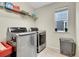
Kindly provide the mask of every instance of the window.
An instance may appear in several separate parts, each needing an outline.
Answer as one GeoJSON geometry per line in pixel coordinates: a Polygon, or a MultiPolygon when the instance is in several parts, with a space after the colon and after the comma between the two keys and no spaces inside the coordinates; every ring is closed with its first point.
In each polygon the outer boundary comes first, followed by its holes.
{"type": "Polygon", "coordinates": [[[68,9],[62,9],[64,10],[59,10],[55,12],[55,16],[56,26],[55,31],[60,32],[67,32],[68,30],[68,9]]]}

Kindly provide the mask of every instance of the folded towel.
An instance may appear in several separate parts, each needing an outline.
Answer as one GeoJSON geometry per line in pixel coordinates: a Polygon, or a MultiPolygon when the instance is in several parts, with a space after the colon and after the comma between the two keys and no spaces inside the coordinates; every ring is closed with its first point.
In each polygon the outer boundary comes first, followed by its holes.
{"type": "Polygon", "coordinates": [[[6,48],[1,42],[0,45],[0,50],[5,50],[6,48]]]}

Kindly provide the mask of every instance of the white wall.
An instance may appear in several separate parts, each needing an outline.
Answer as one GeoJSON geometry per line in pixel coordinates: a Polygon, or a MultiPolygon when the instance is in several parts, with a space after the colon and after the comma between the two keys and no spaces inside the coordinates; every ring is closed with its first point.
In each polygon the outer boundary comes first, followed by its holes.
{"type": "MultiPolygon", "coordinates": [[[[6,12],[6,10],[4,10],[0,9],[0,41],[5,41],[6,39],[6,35],[7,27],[16,26],[17,27],[18,26],[22,27],[21,26],[25,27],[29,27],[34,26],[35,22],[34,24],[34,20],[28,17],[22,17],[21,15],[12,13],[10,12],[6,12]]],[[[24,2],[22,3],[16,3],[20,5],[23,10],[28,11],[30,10],[28,6],[26,6],[24,2]]]]}
{"type": "Polygon", "coordinates": [[[76,50],[76,56],[78,56],[79,58],[79,3],[76,3],[76,37],[77,41],[76,39],[77,43],[77,48],[76,46],[77,50],[76,48],[77,52],[76,50]]]}
{"type": "Polygon", "coordinates": [[[46,39],[47,37],[47,46],[53,48],[59,49],[59,44],[60,46],[59,42],[59,38],[63,37],[66,38],[73,38],[75,41],[75,33],[76,35],[75,30],[75,3],[58,3],[60,2],[52,4],[51,4],[44,7],[42,7],[36,10],[37,13],[39,18],[38,19],[36,22],[36,26],[40,28],[42,30],[46,30],[47,34],[46,39]],[[69,11],[69,18],[68,31],[67,33],[59,33],[55,32],[55,31],[54,28],[55,30],[55,25],[54,12],[55,11],[58,9],[65,8],[63,7],[68,7],[69,11]]]}

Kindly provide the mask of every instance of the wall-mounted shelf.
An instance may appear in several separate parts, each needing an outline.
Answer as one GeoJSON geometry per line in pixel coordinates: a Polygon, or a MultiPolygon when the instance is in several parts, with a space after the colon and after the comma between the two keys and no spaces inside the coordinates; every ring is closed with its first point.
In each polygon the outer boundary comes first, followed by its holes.
{"type": "Polygon", "coordinates": [[[7,11],[10,12],[18,14],[25,16],[28,16],[35,20],[38,18],[35,14],[30,14],[30,13],[23,10],[22,9],[21,11],[19,6],[13,4],[13,3],[8,2],[5,2],[1,3],[1,4],[0,8],[5,10],[9,10],[7,11]]]}
{"type": "Polygon", "coordinates": [[[38,17],[34,15],[30,15],[29,12],[23,11],[25,10],[19,11],[14,10],[7,8],[6,9],[15,13],[22,14],[20,15],[28,16],[35,20],[38,18],[38,17]]]}
{"type": "Polygon", "coordinates": [[[30,15],[29,12],[27,12],[23,10],[19,12],[20,14],[31,17],[32,18],[35,20],[38,18],[36,15],[30,15]]]}

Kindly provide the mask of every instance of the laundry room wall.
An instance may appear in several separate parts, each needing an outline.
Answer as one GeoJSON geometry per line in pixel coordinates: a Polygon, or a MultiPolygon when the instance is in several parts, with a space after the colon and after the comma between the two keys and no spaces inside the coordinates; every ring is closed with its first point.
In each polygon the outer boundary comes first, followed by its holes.
{"type": "MultiPolygon", "coordinates": [[[[8,27],[18,27],[16,26],[23,27],[28,27],[26,28],[30,27],[33,27],[34,25],[35,24],[33,19],[27,16],[25,17],[21,16],[21,15],[10,12],[6,11],[7,10],[0,9],[0,41],[5,41],[6,39],[6,32],[8,27]]],[[[31,11],[30,10],[30,8],[26,5],[27,4],[23,2],[21,3],[22,2],[17,2],[17,3],[21,8],[22,9],[26,11],[27,12],[31,11]]]]}
{"type": "Polygon", "coordinates": [[[77,44],[76,49],[77,47],[76,52],[76,56],[79,57],[79,2],[77,3],[76,4],[76,43],[77,41],[76,46],[77,44]]]}
{"type": "Polygon", "coordinates": [[[76,32],[75,26],[76,28],[75,23],[75,11],[76,7],[75,9],[75,3],[69,2],[64,3],[66,2],[59,2],[57,3],[53,3],[49,5],[36,9],[36,11],[38,15],[39,18],[36,20],[36,26],[39,27],[40,30],[46,30],[46,34],[47,32],[46,37],[47,43],[47,47],[52,47],[50,48],[58,49],[59,51],[60,47],[59,38],[63,37],[66,38],[71,38],[75,40],[76,40],[76,34],[75,30],[76,32]],[[58,33],[60,32],[55,32],[55,25],[54,12],[58,9],[65,8],[63,7],[68,7],[69,13],[68,27],[68,32],[58,33]]]}

